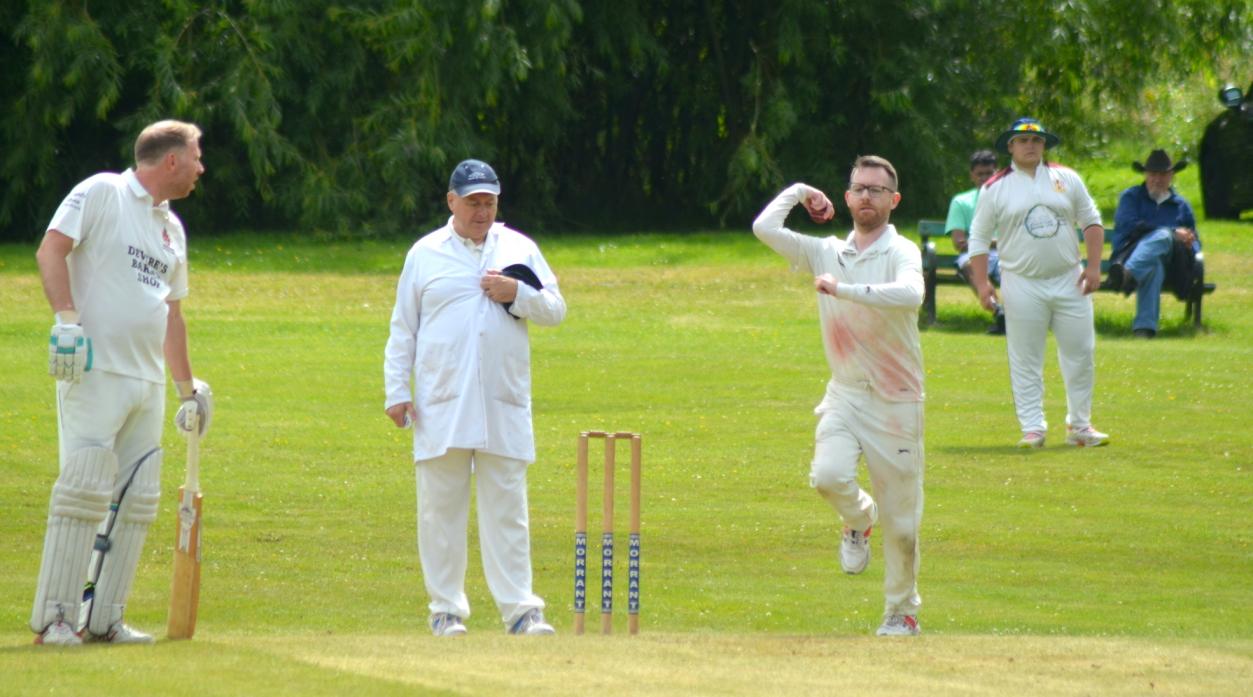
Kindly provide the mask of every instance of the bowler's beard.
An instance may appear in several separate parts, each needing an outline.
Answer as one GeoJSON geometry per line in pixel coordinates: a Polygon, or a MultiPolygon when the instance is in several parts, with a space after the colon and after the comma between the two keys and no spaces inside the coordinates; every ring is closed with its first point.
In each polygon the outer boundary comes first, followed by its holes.
{"type": "Polygon", "coordinates": [[[851,212],[856,228],[868,232],[873,231],[883,226],[889,219],[890,211],[882,211],[876,208],[864,210],[855,207],[851,212]]]}

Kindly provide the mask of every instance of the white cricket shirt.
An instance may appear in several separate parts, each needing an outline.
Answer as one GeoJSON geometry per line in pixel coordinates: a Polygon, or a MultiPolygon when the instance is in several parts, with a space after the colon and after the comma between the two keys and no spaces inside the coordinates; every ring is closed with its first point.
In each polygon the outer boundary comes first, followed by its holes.
{"type": "Polygon", "coordinates": [[[754,235],[792,263],[792,268],[814,275],[829,273],[839,282],[839,298],[817,293],[824,348],[832,375],[826,399],[841,386],[862,389],[869,387],[886,400],[897,402],[922,401],[924,397],[922,356],[916,315],[925,295],[919,247],[900,235],[891,224],[868,249],[858,252],[855,246],[835,237],[820,238],[798,233],[782,227],[790,210],[814,189],[798,182],[781,192],[762,212],[753,223],[754,235]]]}
{"type": "Polygon", "coordinates": [[[183,225],[166,202],[156,205],[130,168],[122,173],[98,173],[78,184],[62,202],[47,227],[74,239],[74,247],[67,259],[72,296],[85,333],[93,341],[93,370],[101,370],[164,384],[165,376],[163,348],[168,310],[167,301],[183,299],[188,293],[186,241],[183,225]]]}
{"type": "Polygon", "coordinates": [[[1034,177],[1020,170],[1014,165],[1000,173],[985,184],[978,199],[970,231],[969,251],[972,256],[988,253],[993,238],[997,239],[1001,270],[1032,278],[1051,278],[1078,268],[1081,258],[1076,231],[1101,223],[1100,213],[1079,175],[1069,168],[1053,163],[1043,163],[1036,167],[1034,177]]]}

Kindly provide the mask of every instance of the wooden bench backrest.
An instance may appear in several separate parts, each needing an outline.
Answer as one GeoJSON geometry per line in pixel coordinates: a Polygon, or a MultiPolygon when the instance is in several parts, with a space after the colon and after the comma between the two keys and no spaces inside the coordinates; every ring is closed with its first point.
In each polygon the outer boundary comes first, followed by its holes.
{"type": "Polygon", "coordinates": [[[945,228],[945,221],[924,219],[918,221],[918,231],[920,238],[923,243],[929,238],[933,238],[946,237],[947,235],[945,228]]]}

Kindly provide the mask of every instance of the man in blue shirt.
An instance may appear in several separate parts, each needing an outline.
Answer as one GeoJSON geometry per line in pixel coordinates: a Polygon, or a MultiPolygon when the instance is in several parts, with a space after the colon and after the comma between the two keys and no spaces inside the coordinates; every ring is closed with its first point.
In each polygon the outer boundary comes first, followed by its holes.
{"type": "Polygon", "coordinates": [[[1138,338],[1152,339],[1157,333],[1160,311],[1160,293],[1172,253],[1195,253],[1201,249],[1193,211],[1188,201],[1171,187],[1174,174],[1188,166],[1183,160],[1173,164],[1166,151],[1158,149],[1152,151],[1144,164],[1133,162],[1134,171],[1145,173],[1145,182],[1122,191],[1116,212],[1108,284],[1128,294],[1134,290],[1137,295],[1136,313],[1133,322],[1133,335],[1138,338]]]}

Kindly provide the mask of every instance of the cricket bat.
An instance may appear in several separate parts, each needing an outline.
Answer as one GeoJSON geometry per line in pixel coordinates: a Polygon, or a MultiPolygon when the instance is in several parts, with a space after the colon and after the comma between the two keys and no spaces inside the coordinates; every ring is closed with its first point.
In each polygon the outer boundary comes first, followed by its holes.
{"type": "Polygon", "coordinates": [[[185,482],[179,491],[178,521],[173,562],[173,576],[167,630],[167,639],[191,639],[196,625],[200,588],[202,500],[199,482],[199,414],[194,414],[192,430],[187,433],[187,461],[185,482]]]}

